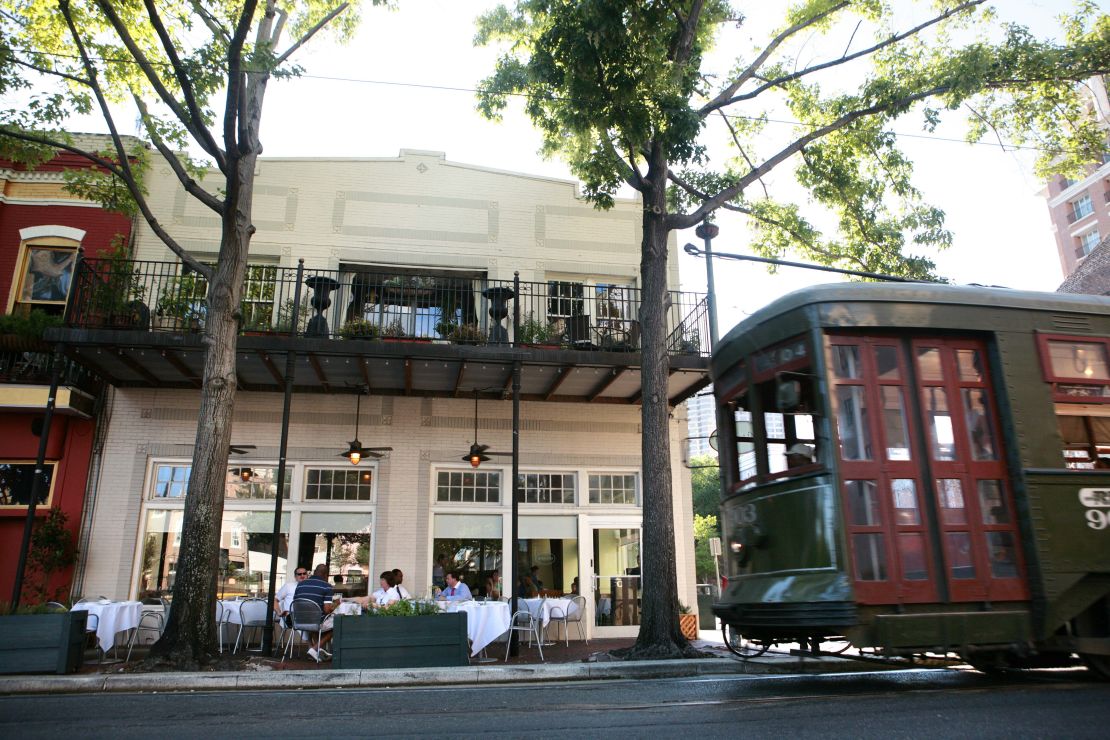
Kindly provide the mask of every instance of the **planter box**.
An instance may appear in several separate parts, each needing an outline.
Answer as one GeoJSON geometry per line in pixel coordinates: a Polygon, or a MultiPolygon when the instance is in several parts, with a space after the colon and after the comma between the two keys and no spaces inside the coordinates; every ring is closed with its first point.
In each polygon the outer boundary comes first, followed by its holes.
{"type": "Polygon", "coordinates": [[[67,613],[12,615],[0,616],[0,674],[25,673],[52,673],[63,674],[76,671],[83,659],[85,639],[85,629],[88,612],[81,610],[67,613]]]}
{"type": "Polygon", "coordinates": [[[683,636],[688,640],[694,640],[698,639],[698,618],[696,613],[691,614],[679,614],[680,630],[683,636]]]}
{"type": "Polygon", "coordinates": [[[404,617],[341,616],[335,619],[334,626],[332,667],[338,669],[361,668],[399,668],[464,666],[469,665],[466,612],[404,617]]]}

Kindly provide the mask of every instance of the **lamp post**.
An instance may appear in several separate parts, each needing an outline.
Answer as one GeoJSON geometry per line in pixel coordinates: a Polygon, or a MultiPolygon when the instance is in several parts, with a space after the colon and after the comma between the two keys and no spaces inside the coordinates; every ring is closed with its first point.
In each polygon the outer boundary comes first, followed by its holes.
{"type": "Polygon", "coordinates": [[[719,233],[719,227],[715,224],[706,220],[696,228],[695,235],[704,240],[704,251],[706,259],[707,289],[707,304],[710,339],[710,352],[714,349],[718,341],[717,311],[713,267],[712,241],[719,233]]]}

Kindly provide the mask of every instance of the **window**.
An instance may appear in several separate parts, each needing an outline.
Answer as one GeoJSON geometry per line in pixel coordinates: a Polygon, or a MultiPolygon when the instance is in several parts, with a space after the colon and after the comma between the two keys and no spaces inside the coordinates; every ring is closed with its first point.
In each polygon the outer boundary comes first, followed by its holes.
{"type": "Polygon", "coordinates": [[[436,273],[423,270],[343,265],[339,288],[332,299],[339,310],[335,312],[338,328],[345,322],[361,318],[382,329],[400,330],[407,337],[443,337],[450,333],[451,327],[477,324],[482,316],[474,300],[479,295],[474,284],[485,274],[464,272],[436,273]]]}
{"type": "Polygon", "coordinates": [[[1038,335],[1038,340],[1043,374],[1046,381],[1053,386],[1056,402],[1097,404],[1110,403],[1110,340],[1094,337],[1070,337],[1059,335],[1038,335]]]}
{"type": "Polygon", "coordinates": [[[369,468],[322,469],[310,468],[306,470],[305,485],[305,501],[358,501],[367,502],[372,500],[372,489],[373,471],[369,468]]]}
{"type": "Polygon", "coordinates": [[[1100,235],[1097,228],[1078,236],[1079,247],[1077,251],[1077,256],[1081,257],[1090,254],[1100,241],[1100,235]]]}
{"type": "MultiPolygon", "coordinates": [[[[35,461],[8,461],[0,463],[0,507],[13,506],[26,507],[30,503],[34,479],[35,461]]],[[[55,462],[47,462],[44,466],[44,480],[36,506],[49,505],[52,496],[55,462]]]]}
{"type": "Polygon", "coordinates": [[[1072,210],[1072,216],[1071,221],[1074,222],[1092,214],[1094,210],[1092,201],[1089,194],[1085,193],[1082,196],[1070,202],[1072,210]]]}
{"type": "Polygon", "coordinates": [[[498,503],[500,499],[501,475],[499,471],[474,472],[468,471],[452,471],[444,470],[437,473],[437,501],[443,503],[498,503]]]}
{"type": "Polygon", "coordinates": [[[41,244],[26,246],[19,271],[20,281],[17,301],[24,304],[41,305],[64,305],[69,295],[77,253],[76,247],[41,244]]]}
{"type": "MultiPolygon", "coordinates": [[[[255,467],[239,463],[227,468],[224,486],[226,500],[274,499],[276,495],[277,467],[255,467]]],[[[186,496],[190,479],[191,465],[182,463],[156,464],[153,477],[153,489],[150,494],[150,499],[182,499],[186,496]]],[[[290,483],[293,473],[287,469],[283,489],[283,499],[290,499],[290,483]]]]}
{"type": "Polygon", "coordinates": [[[591,504],[612,504],[635,505],[637,501],[637,476],[633,474],[590,474],[588,478],[589,486],[589,500],[591,504]]]}
{"type": "Polygon", "coordinates": [[[573,504],[575,500],[575,476],[571,474],[551,474],[529,473],[519,475],[519,483],[523,502],[535,504],[573,504]]]}
{"type": "Polygon", "coordinates": [[[275,319],[275,296],[277,267],[272,265],[248,265],[240,305],[243,327],[253,329],[267,329],[273,326],[275,319]]]}
{"type": "Polygon", "coordinates": [[[563,325],[567,325],[569,318],[584,314],[584,284],[577,282],[573,282],[550,280],[548,284],[548,323],[554,323],[563,319],[563,325]]]}

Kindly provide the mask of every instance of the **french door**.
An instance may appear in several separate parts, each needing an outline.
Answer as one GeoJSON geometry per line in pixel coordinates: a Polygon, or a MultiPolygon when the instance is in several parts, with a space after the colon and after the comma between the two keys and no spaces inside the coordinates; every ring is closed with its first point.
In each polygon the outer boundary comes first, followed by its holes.
{"type": "Polygon", "coordinates": [[[941,601],[1016,600],[1028,598],[1017,539],[1016,522],[988,369],[985,344],[975,340],[882,337],[828,336],[830,386],[840,460],[842,501],[853,579],[858,599],[864,603],[923,603],[941,601]]]}

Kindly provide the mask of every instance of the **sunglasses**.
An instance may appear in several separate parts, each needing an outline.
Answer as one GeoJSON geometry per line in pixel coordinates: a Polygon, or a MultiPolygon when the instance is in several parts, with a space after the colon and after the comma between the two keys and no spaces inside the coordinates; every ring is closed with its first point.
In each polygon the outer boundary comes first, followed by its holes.
{"type": "Polygon", "coordinates": [[[303,571],[299,572],[295,572],[295,576],[307,576],[307,572],[306,571],[303,571]]]}

